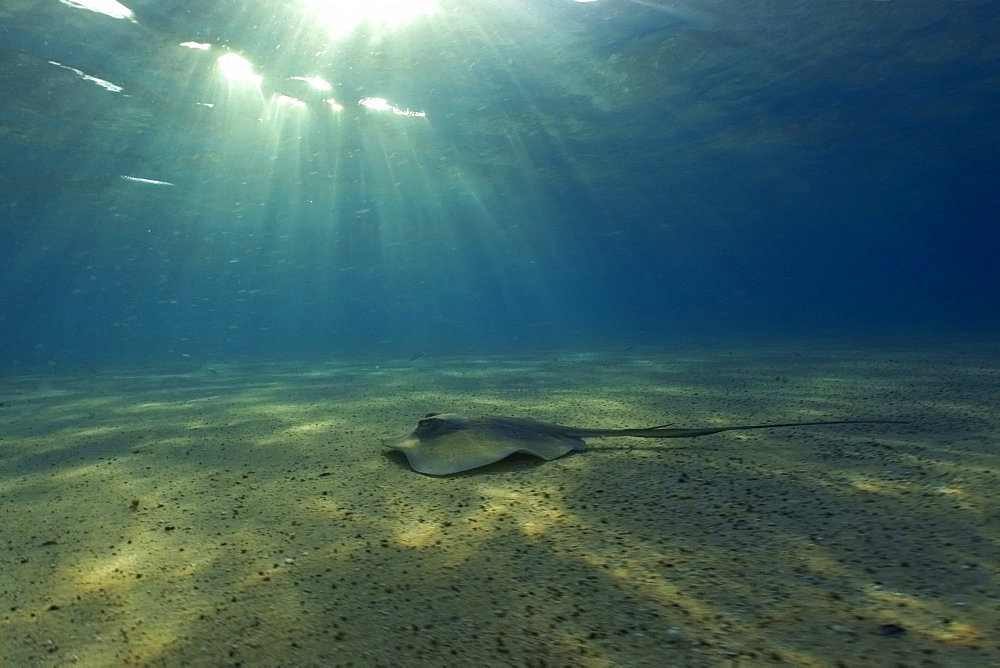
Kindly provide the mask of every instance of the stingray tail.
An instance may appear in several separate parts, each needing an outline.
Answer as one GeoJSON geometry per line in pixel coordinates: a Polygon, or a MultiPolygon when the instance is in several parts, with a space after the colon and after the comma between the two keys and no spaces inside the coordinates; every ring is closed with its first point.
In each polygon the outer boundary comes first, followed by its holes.
{"type": "Polygon", "coordinates": [[[762,429],[804,426],[839,424],[856,424],[885,423],[904,424],[904,421],[884,420],[850,420],[848,421],[826,421],[783,423],[756,425],[744,425],[724,427],[687,429],[681,428],[665,428],[669,425],[664,425],[646,428],[636,429],[609,430],[603,435],[608,436],[619,435],[646,438],[680,438],[695,437],[733,430],[762,429]]]}

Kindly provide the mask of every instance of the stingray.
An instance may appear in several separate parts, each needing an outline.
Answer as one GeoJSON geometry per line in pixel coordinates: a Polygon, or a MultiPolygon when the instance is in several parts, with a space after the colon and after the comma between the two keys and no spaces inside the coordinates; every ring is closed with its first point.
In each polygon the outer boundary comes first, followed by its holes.
{"type": "Polygon", "coordinates": [[[586,451],[585,437],[690,438],[734,430],[839,424],[878,423],[898,423],[898,421],[880,420],[821,421],[701,428],[670,428],[666,425],[642,428],[608,429],[585,428],[542,422],[531,419],[499,416],[467,417],[452,413],[429,413],[419,421],[411,433],[397,442],[384,441],[383,445],[403,453],[414,470],[428,475],[448,475],[488,465],[520,452],[532,454],[545,460],[552,460],[575,451],[586,451]]]}

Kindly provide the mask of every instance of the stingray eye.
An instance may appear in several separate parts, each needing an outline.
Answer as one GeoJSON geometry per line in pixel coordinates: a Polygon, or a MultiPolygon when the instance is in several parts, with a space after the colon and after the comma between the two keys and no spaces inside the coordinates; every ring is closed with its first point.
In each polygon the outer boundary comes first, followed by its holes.
{"type": "MultiPolygon", "coordinates": [[[[437,427],[442,421],[438,419],[430,418],[426,418],[418,421],[418,427],[425,431],[429,431],[437,428],[437,427]]],[[[436,415],[435,413],[430,415],[436,415]]]]}
{"type": "Polygon", "coordinates": [[[436,412],[432,412],[425,415],[424,418],[430,418],[438,415],[441,413],[436,412]]]}

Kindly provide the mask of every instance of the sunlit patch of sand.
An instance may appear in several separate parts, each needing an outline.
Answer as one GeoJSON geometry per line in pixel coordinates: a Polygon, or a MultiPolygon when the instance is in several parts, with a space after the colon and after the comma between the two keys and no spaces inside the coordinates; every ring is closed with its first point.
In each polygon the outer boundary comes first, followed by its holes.
{"type": "Polygon", "coordinates": [[[2,532],[0,655],[7,664],[153,665],[422,664],[614,665],[714,665],[731,662],[809,665],[892,663],[984,664],[997,643],[996,581],[1000,576],[996,436],[1000,422],[994,391],[997,356],[990,350],[831,351],[800,348],[789,351],[637,351],[379,363],[214,364],[207,369],[119,370],[95,376],[9,378],[0,381],[0,525],[2,532]],[[406,433],[420,415],[433,410],[516,415],[588,427],[687,426],[866,417],[908,420],[906,425],[850,425],[726,434],[657,444],[618,439],[591,440],[588,451],[547,462],[524,456],[448,478],[417,475],[380,441],[406,433]],[[950,388],[946,402],[933,389],[946,370],[950,388]]]}

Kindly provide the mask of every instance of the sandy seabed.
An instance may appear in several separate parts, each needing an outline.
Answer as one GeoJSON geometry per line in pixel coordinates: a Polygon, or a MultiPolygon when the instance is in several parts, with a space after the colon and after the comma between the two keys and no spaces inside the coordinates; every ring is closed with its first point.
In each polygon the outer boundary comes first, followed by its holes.
{"type": "Polygon", "coordinates": [[[1000,348],[943,346],[922,348],[697,350],[642,349],[488,357],[246,363],[204,362],[154,368],[99,368],[0,378],[0,666],[706,666],[729,665],[961,666],[1000,665],[1000,348]],[[526,455],[448,478],[419,475],[380,441],[401,436],[430,411],[526,416],[571,425],[616,428],[673,423],[679,427],[832,419],[903,419],[909,424],[860,424],[723,433],[694,439],[656,441],[622,438],[591,440],[589,451],[546,462],[526,455]]]}

